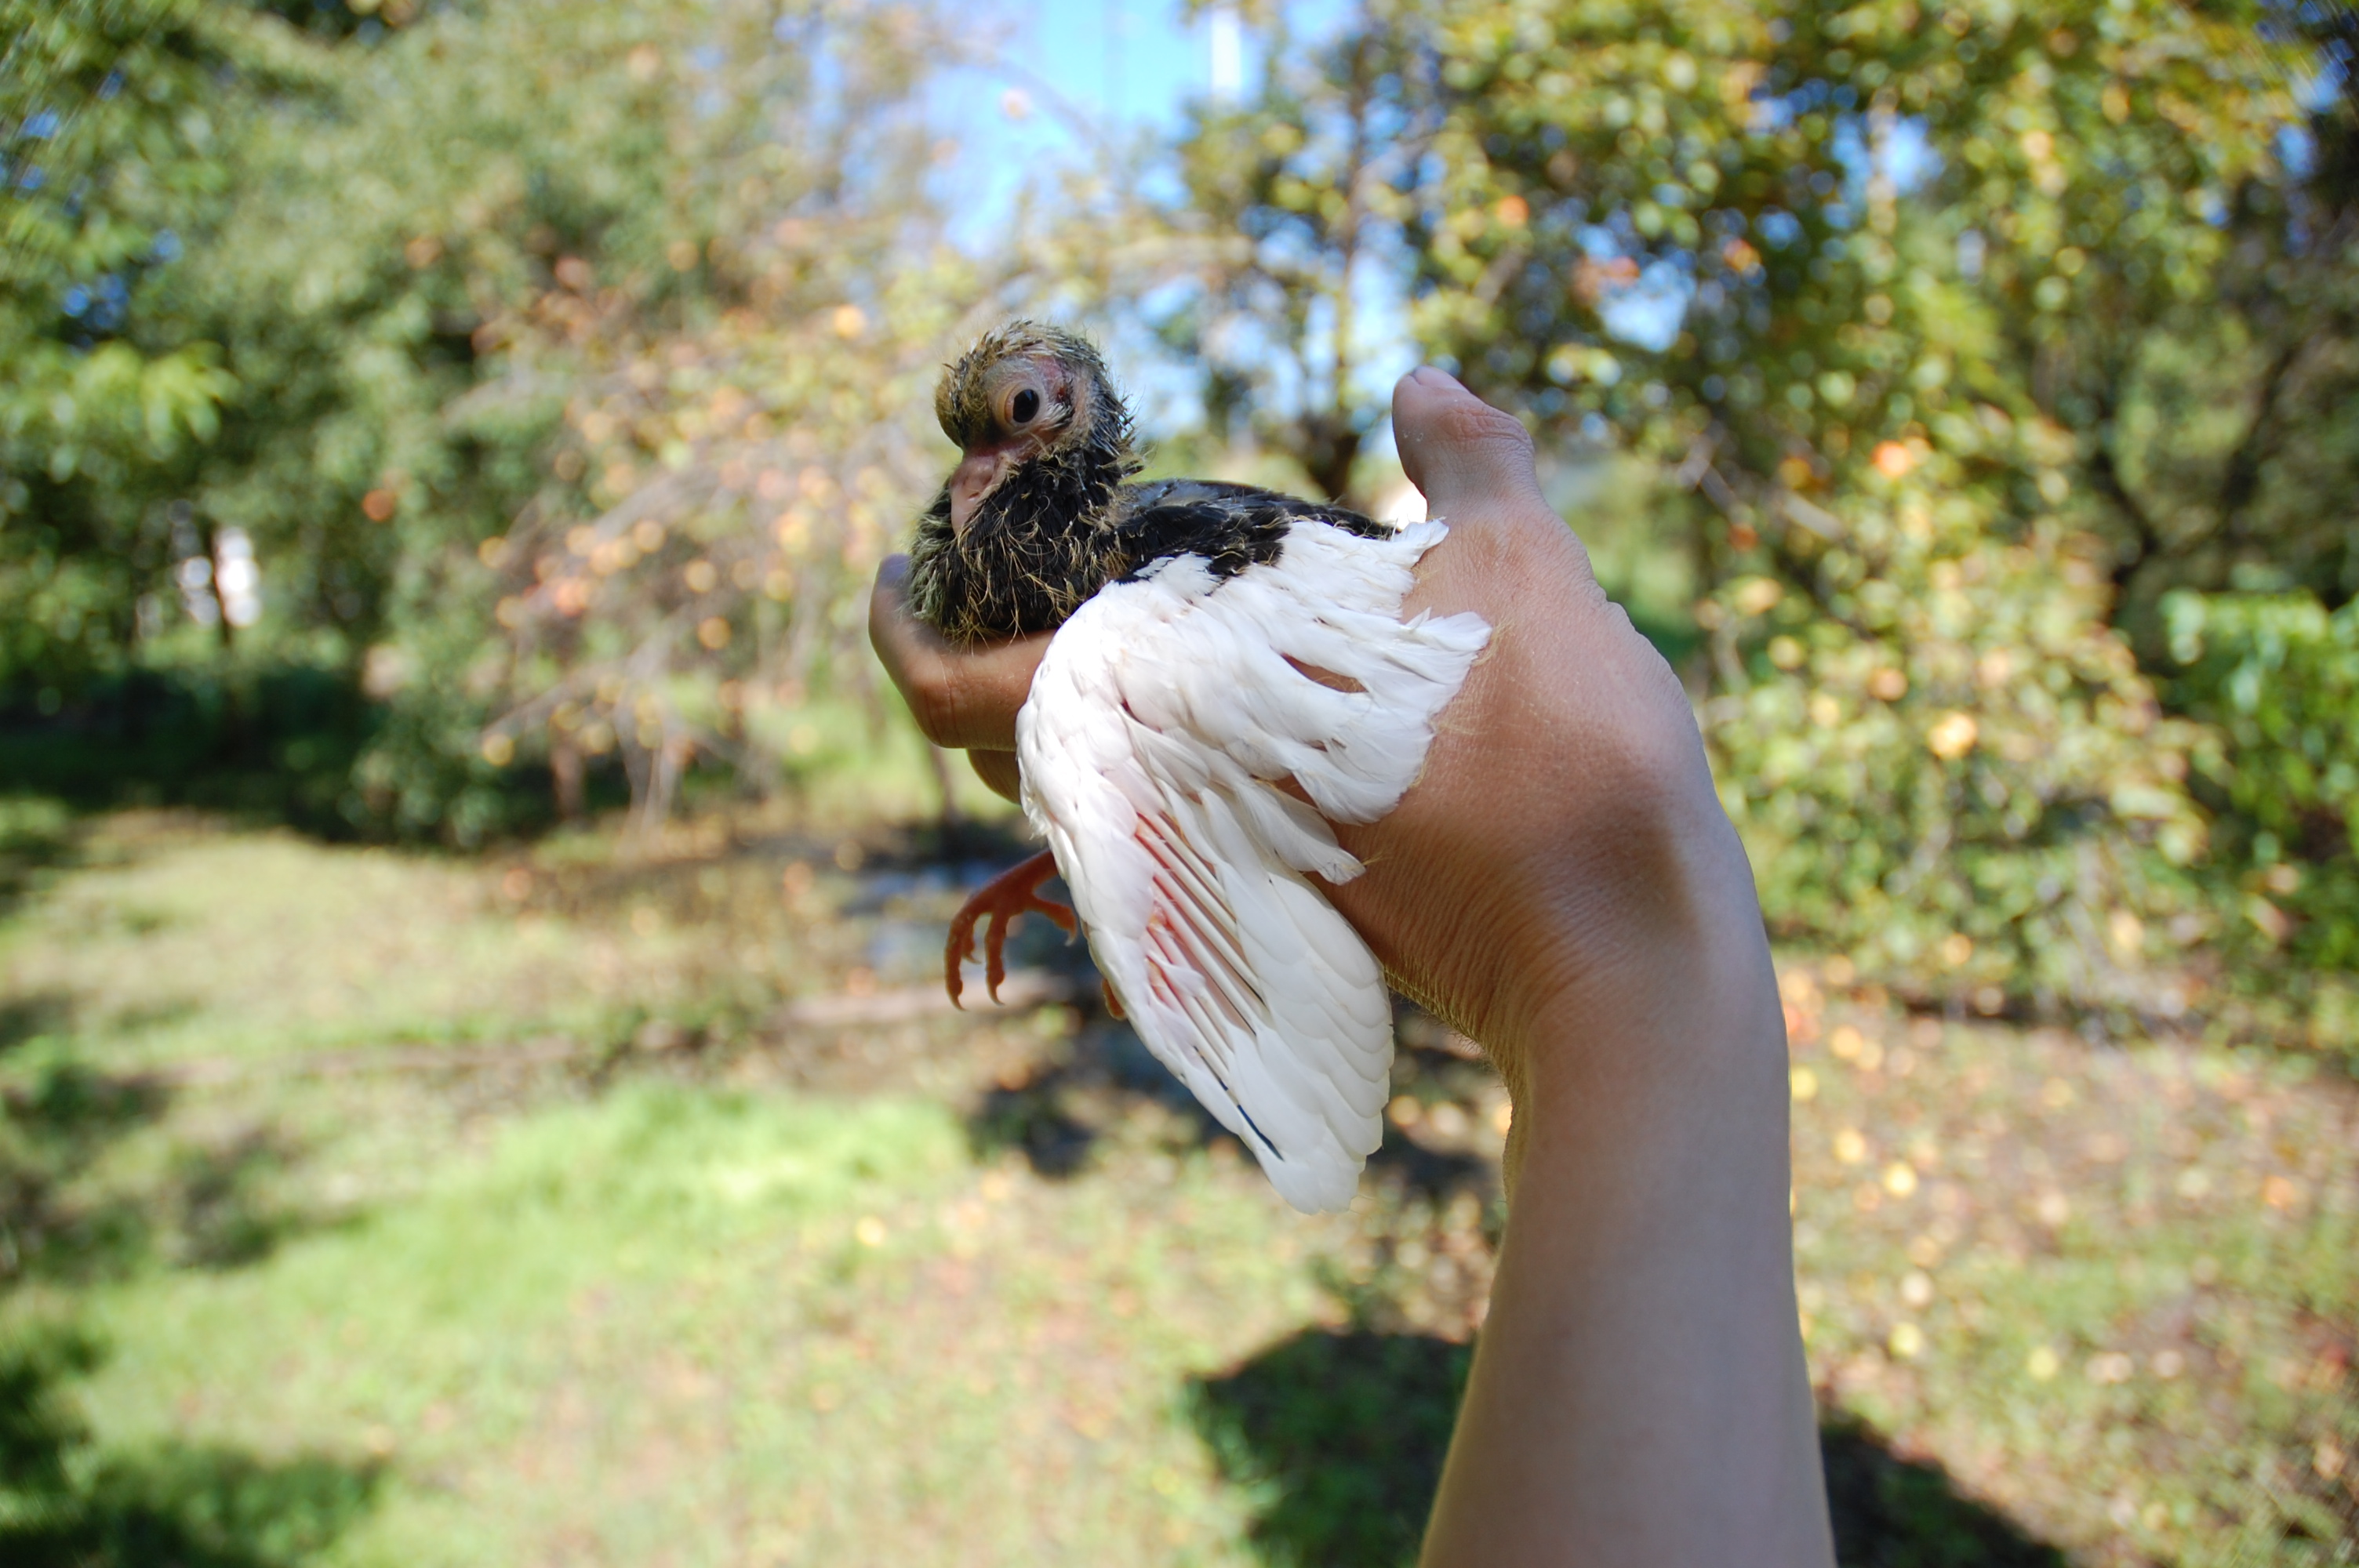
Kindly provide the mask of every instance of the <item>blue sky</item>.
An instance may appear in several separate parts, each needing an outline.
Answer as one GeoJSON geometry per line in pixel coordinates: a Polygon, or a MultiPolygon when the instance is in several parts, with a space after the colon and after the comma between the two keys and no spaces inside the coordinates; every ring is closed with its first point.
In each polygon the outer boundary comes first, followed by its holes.
{"type": "Polygon", "coordinates": [[[984,27],[1002,38],[1001,52],[1015,69],[1006,71],[968,69],[950,72],[934,88],[936,118],[962,148],[949,173],[962,210],[961,239],[969,239],[1004,219],[1027,174],[1040,172],[1050,159],[1076,150],[1077,136],[1069,121],[1076,114],[1118,133],[1177,127],[1187,101],[1204,95],[1211,86],[1212,29],[1209,20],[1183,21],[1179,5],[1161,0],[1003,0],[984,27]]]}
{"type": "MultiPolygon", "coordinates": [[[[1208,12],[1190,21],[1174,0],[1003,0],[991,22],[1011,70],[966,69],[948,73],[934,89],[933,116],[961,147],[944,177],[958,210],[952,234],[980,250],[1007,219],[1025,179],[1082,150],[1082,138],[1109,129],[1117,136],[1178,130],[1188,104],[1213,90],[1215,24],[1208,12]]],[[[1373,275],[1365,281],[1383,297],[1363,298],[1360,317],[1361,357],[1370,379],[1386,384],[1414,362],[1402,302],[1373,275]]],[[[1192,378],[1144,362],[1125,367],[1148,426],[1187,424],[1192,414],[1192,378]]],[[[1347,16],[1348,0],[1293,0],[1285,10],[1296,36],[1312,38],[1347,16]]],[[[1244,28],[1240,42],[1244,81],[1254,80],[1261,60],[1254,30],[1244,28]]]]}
{"type": "MultiPolygon", "coordinates": [[[[1177,0],[993,0],[983,10],[978,28],[999,38],[1009,70],[966,69],[947,72],[932,89],[935,117],[962,149],[949,173],[972,224],[999,221],[1025,177],[1052,157],[1075,150],[1076,137],[1049,100],[1116,134],[1176,130],[1189,101],[1207,95],[1212,86],[1213,30],[1210,11],[1189,21],[1177,0]],[[1012,88],[1030,102],[1029,113],[1009,114],[1008,94],[1012,88]]],[[[1350,0],[1288,0],[1282,8],[1297,36],[1312,39],[1347,16],[1350,0]]],[[[1242,28],[1244,78],[1252,80],[1259,59],[1253,28],[1242,28]]]]}

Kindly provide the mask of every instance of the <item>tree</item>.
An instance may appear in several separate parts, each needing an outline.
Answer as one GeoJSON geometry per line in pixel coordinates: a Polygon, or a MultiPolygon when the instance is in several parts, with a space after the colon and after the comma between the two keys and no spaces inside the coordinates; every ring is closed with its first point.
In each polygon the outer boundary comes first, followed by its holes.
{"type": "MultiPolygon", "coordinates": [[[[2283,154],[2304,115],[2293,91],[2316,53],[2267,30],[2267,11],[2082,5],[2041,9],[1879,0],[1839,10],[1762,10],[1713,1],[1628,6],[1558,3],[1451,8],[1437,23],[1446,119],[1414,222],[1420,333],[1478,385],[1564,438],[1581,429],[1658,462],[1686,493],[1719,694],[1705,710],[1731,805],[1752,842],[1772,917],[1791,934],[1840,943],[1913,988],[2163,1006],[2141,963],[2210,927],[2186,892],[2203,828],[2184,788],[2203,734],[2166,721],[2114,618],[2134,626],[2164,586],[2237,564],[2187,542],[2232,531],[2216,514],[2166,538],[2141,500],[2147,461],[2199,456],[2236,471],[2235,440],[2201,439],[2227,379],[2246,406],[2271,373],[2267,309],[2214,304],[2239,276],[2289,288],[2302,264],[2347,270],[2300,222],[2303,175],[2283,154]],[[2212,362],[2202,414],[2162,392],[2171,354],[2212,362]]],[[[2332,570],[2336,519],[2310,527],[2306,569],[2332,570]]]]}
{"type": "Polygon", "coordinates": [[[1364,440],[1386,416],[1388,389],[1381,331],[1371,331],[1363,317],[1386,305],[1403,263],[1402,229],[1437,129],[1433,94],[1419,80],[1431,70],[1430,57],[1412,48],[1402,7],[1364,8],[1331,44],[1303,49],[1276,26],[1256,92],[1240,104],[1208,99],[1196,104],[1175,148],[1183,199],[1164,222],[1210,241],[1158,326],[1165,342],[1199,366],[1206,421],[1217,433],[1248,437],[1295,458],[1325,497],[1345,496],[1364,440]]]}
{"type": "MultiPolygon", "coordinates": [[[[2276,140],[2299,119],[2287,74],[2299,60],[2267,45],[2257,11],[2198,15],[2175,6],[1924,9],[1908,0],[1783,15],[1728,5],[1671,5],[1640,15],[1592,5],[1466,12],[1447,44],[1454,107],[1445,183],[1428,208],[1425,323],[1481,384],[1524,397],[1546,418],[1600,413],[1638,447],[1667,460],[1708,463],[1743,554],[1749,531],[1774,553],[1793,528],[1794,501],[1840,491],[1875,462],[1881,444],[1921,435],[1962,464],[1961,481],[2018,516],[2108,493],[2102,473],[2126,384],[2153,337],[2190,323],[2232,255],[2227,204],[2241,192],[2288,183],[2276,140]]],[[[2093,517],[2111,532],[2135,531],[2125,518],[2093,517]]]]}
{"type": "MultiPolygon", "coordinates": [[[[513,217],[398,249],[461,272],[478,374],[473,391],[440,406],[438,431],[473,435],[486,451],[526,454],[487,527],[464,505],[474,479],[464,465],[411,477],[421,523],[401,534],[388,631],[402,692],[400,728],[362,765],[362,793],[394,819],[475,836],[497,824],[495,777],[522,759],[546,759],[563,805],[576,808],[585,769],[619,761],[643,825],[661,820],[696,758],[721,759],[757,786],[810,747],[810,717],[832,692],[881,717],[864,653],[864,596],[875,564],[945,462],[930,424],[930,384],[957,340],[980,329],[962,302],[992,288],[988,272],[952,253],[921,189],[935,150],[912,96],[940,41],[916,12],[900,6],[776,8],[713,0],[683,27],[677,9],[617,0],[591,22],[569,5],[564,25],[591,27],[543,80],[518,85],[513,160],[549,139],[546,99],[574,107],[584,157],[565,162],[576,174],[601,168],[590,148],[619,135],[635,158],[603,157],[605,190],[516,176],[479,147],[455,161],[512,193],[513,217]],[[481,432],[532,430],[529,446],[481,432]]],[[[471,93],[462,73],[423,63],[389,120],[471,93]]],[[[436,19],[417,44],[439,62],[463,34],[436,19]]],[[[501,60],[520,39],[478,37],[486,61],[501,60]]]]}
{"type": "MultiPolygon", "coordinates": [[[[0,687],[60,665],[59,626],[74,630],[88,670],[164,657],[190,632],[179,589],[225,538],[259,565],[266,612],[243,639],[248,656],[345,670],[386,705],[346,808],[360,822],[477,838],[526,806],[495,760],[504,752],[564,704],[549,687],[607,681],[607,638],[647,638],[672,612],[678,571],[605,579],[598,611],[559,637],[495,619],[499,538],[529,568],[542,538],[633,506],[706,541],[748,525],[721,450],[702,468],[713,387],[753,364],[773,433],[834,464],[864,452],[866,419],[908,435],[906,343],[830,323],[897,320],[929,276],[921,183],[929,145],[908,106],[937,37],[914,9],[719,0],[517,0],[485,7],[386,5],[365,21],[298,29],[273,11],[173,0],[85,0],[59,18],[21,4],[18,143],[49,148],[17,207],[0,306],[0,328],[38,351],[13,354],[0,409],[10,541],[0,589],[49,611],[20,622],[0,687]],[[799,357],[824,345],[831,362],[815,377],[799,357]]],[[[832,514],[816,547],[840,558],[795,598],[796,645],[840,643],[858,555],[874,558],[889,499],[848,547],[832,514]]],[[[713,647],[710,597],[671,665],[615,698],[626,707],[687,681],[709,697],[742,651],[713,647]]],[[[217,662],[214,633],[179,656],[217,662]]],[[[669,798],[637,769],[643,800],[669,798]]],[[[930,464],[895,462],[894,483],[930,464]]]]}
{"type": "Polygon", "coordinates": [[[219,342],[186,331],[155,303],[160,281],[185,250],[186,238],[222,208],[229,180],[222,75],[271,76],[283,62],[239,13],[182,0],[5,0],[0,13],[0,686],[64,682],[120,663],[134,636],[138,596],[161,587],[171,566],[152,505],[155,475],[181,472],[214,433],[234,385],[219,342]]]}

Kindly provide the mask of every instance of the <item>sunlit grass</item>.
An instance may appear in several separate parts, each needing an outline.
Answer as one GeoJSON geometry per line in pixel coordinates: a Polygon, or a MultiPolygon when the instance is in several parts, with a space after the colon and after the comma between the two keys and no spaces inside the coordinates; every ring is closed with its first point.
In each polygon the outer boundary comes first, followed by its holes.
{"type": "Polygon", "coordinates": [[[1274,1243],[1281,1217],[1248,1185],[1201,1169],[1172,1183],[1153,1221],[1095,1186],[1049,1190],[1016,1171],[973,1164],[953,1118],[938,1106],[637,1087],[519,1119],[487,1149],[404,1202],[297,1241],[249,1270],[158,1278],[93,1294],[90,1320],[115,1353],[88,1387],[89,1409],[115,1441],[192,1435],[263,1453],[296,1448],[386,1470],[380,1505],[337,1546],[338,1561],[515,1563],[568,1546],[615,1562],[1023,1561],[1048,1541],[1103,1561],[1163,1562],[1181,1543],[1226,1553],[1243,1525],[1174,1401],[1187,1375],[1237,1357],[1315,1304],[1308,1282],[1274,1243]]]}
{"type": "MultiPolygon", "coordinates": [[[[28,806],[6,818],[15,903],[0,924],[1,1387],[28,1459],[1,1476],[0,1542],[28,1562],[386,1563],[1406,1563],[1490,1269],[1499,1097],[1414,1020],[1387,1146],[1357,1212],[1315,1222],[1292,1216],[1119,1035],[1074,1008],[804,1028],[783,1021],[796,998],[924,994],[956,887],[919,836],[850,820],[703,817],[643,841],[599,829],[471,860],[346,849],[156,815],[76,821],[28,806]]],[[[2299,1563],[2345,1562],[2359,1443],[2348,1366],[2359,1317],[2359,1120],[2348,1086],[2282,1058],[1917,1018],[1802,961],[1786,971],[1796,1060],[1797,1222],[1807,1326],[1850,1562],[2299,1563]]]]}
{"type": "Polygon", "coordinates": [[[2309,1060],[2155,1044],[2094,1045],[2062,1032],[1898,1019],[1872,994],[1826,997],[1811,966],[1785,972],[1795,1067],[1798,1249],[1806,1327],[1817,1375],[1836,1403],[1888,1432],[1908,1433],[1964,1482],[2096,1562],[2345,1562],[2359,1546],[2359,1497],[2347,1484],[2359,1419],[2349,1368],[2359,1319],[2359,1098],[2309,1060]]]}

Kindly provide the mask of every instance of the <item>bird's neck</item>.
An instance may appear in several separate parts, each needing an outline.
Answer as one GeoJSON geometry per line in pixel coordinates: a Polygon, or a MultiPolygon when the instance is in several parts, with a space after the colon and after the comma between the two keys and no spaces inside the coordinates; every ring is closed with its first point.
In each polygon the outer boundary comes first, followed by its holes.
{"type": "Polygon", "coordinates": [[[1110,525],[1114,500],[1122,485],[1140,466],[1128,442],[1093,440],[1075,449],[1041,455],[1018,467],[1001,488],[1009,514],[1025,514],[1038,527],[1089,533],[1110,525]]]}
{"type": "Polygon", "coordinates": [[[1069,449],[1036,455],[1016,467],[983,499],[962,532],[951,528],[948,488],[921,519],[911,553],[911,601],[920,617],[955,641],[970,643],[1054,629],[1125,567],[1116,536],[1123,484],[1139,467],[1129,440],[1102,437],[1069,449]]]}

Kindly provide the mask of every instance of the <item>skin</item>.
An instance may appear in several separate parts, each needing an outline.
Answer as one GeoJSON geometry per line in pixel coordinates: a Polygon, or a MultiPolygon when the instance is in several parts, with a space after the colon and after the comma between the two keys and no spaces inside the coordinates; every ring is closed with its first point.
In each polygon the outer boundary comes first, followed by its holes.
{"type": "MultiPolygon", "coordinates": [[[[1833,1559],[1792,1281],[1786,1044],[1775,979],[1748,864],[1716,795],[1689,703],[1671,671],[1597,586],[1583,546],[1540,497],[1525,430],[1438,371],[1419,369],[1397,386],[1393,416],[1404,466],[1451,534],[1426,557],[1408,608],[1480,612],[1495,628],[1492,645],[1443,719],[1424,774],[1389,817],[1338,835],[1370,869],[1330,894],[1405,991],[1483,1044],[1503,1075],[1516,1108],[1506,1162],[1512,1201],[1492,1299],[1424,1550],[1427,1564],[1829,1565],[1833,1559]]],[[[959,651],[907,613],[898,560],[885,564],[872,602],[872,636],[880,657],[936,744],[969,750],[978,773],[1004,795],[1015,795],[1014,722],[1048,637],[959,651]]]]}
{"type": "MultiPolygon", "coordinates": [[[[1055,408],[1086,394],[1050,354],[1020,355],[1000,364],[985,380],[984,404],[1005,434],[970,448],[950,479],[951,521],[955,535],[963,536],[978,506],[1013,468],[1048,445],[1047,426],[1055,408]],[[1027,420],[1019,416],[1014,399],[1027,391],[1033,394],[1038,412],[1027,420]]],[[[1086,419],[1086,407],[1075,418],[1086,419]]]]}

